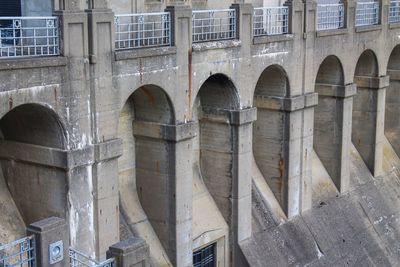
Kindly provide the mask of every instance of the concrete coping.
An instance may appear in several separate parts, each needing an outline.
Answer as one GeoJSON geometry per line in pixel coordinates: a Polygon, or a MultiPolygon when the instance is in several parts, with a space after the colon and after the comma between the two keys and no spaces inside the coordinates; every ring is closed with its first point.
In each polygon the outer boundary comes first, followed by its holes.
{"type": "Polygon", "coordinates": [[[235,39],[233,40],[211,41],[210,42],[194,43],[192,45],[192,50],[195,52],[199,52],[203,51],[221,49],[234,48],[241,47],[241,40],[235,39]]]}
{"type": "Polygon", "coordinates": [[[283,34],[281,35],[260,36],[257,36],[253,38],[253,43],[254,45],[261,44],[276,42],[286,42],[293,41],[294,39],[294,35],[292,34],[283,34]]]}
{"type": "Polygon", "coordinates": [[[390,78],[390,80],[400,81],[400,70],[389,70],[388,68],[387,73],[390,78]]]}
{"type": "Polygon", "coordinates": [[[348,28],[342,28],[338,29],[326,30],[316,31],[316,37],[323,37],[330,36],[343,35],[348,34],[349,31],[348,28]]]}
{"type": "Polygon", "coordinates": [[[400,22],[395,22],[397,23],[389,23],[388,26],[389,29],[396,29],[400,28],[400,22]]]}
{"type": "Polygon", "coordinates": [[[355,27],[355,32],[358,33],[364,32],[377,31],[381,31],[382,29],[382,25],[380,24],[376,25],[372,25],[358,26],[355,27]]]}
{"type": "Polygon", "coordinates": [[[150,57],[156,57],[170,55],[175,55],[177,52],[177,48],[174,46],[170,47],[165,46],[163,47],[144,48],[130,49],[115,51],[115,61],[134,59],[150,57]]]}
{"type": "Polygon", "coordinates": [[[48,57],[40,57],[22,58],[4,59],[0,59],[0,70],[9,70],[24,69],[41,68],[52,67],[65,66],[67,65],[67,61],[66,57],[58,56],[50,56],[48,57]]]}
{"type": "Polygon", "coordinates": [[[357,87],[373,89],[380,89],[388,87],[390,83],[390,77],[388,76],[377,77],[361,76],[355,76],[354,79],[354,81],[357,85],[357,87]]]}
{"type": "Polygon", "coordinates": [[[95,162],[100,162],[120,157],[122,155],[123,151],[123,140],[118,138],[119,139],[114,139],[99,143],[93,145],[94,149],[94,158],[95,162]]]}
{"type": "Polygon", "coordinates": [[[318,95],[315,93],[308,93],[301,95],[288,97],[272,96],[265,96],[261,95],[255,96],[255,101],[254,105],[260,109],[265,109],[281,111],[292,112],[306,108],[312,107],[318,105],[318,95]]]}
{"type": "Polygon", "coordinates": [[[215,123],[234,125],[238,126],[251,123],[257,119],[257,109],[253,107],[246,108],[241,110],[235,110],[221,109],[213,107],[203,107],[201,121],[207,121],[215,123]]]}
{"type": "Polygon", "coordinates": [[[135,137],[141,136],[142,137],[146,137],[155,139],[159,139],[167,141],[178,142],[190,139],[196,136],[197,128],[197,123],[193,122],[183,123],[185,124],[174,125],[162,124],[153,122],[139,121],[133,121],[133,133],[135,137]]]}
{"type": "Polygon", "coordinates": [[[121,255],[129,253],[134,251],[142,247],[147,248],[148,246],[146,242],[143,239],[135,237],[133,237],[119,242],[109,247],[109,251],[114,255],[121,255]]]}
{"type": "Polygon", "coordinates": [[[61,227],[65,226],[66,224],[65,220],[57,217],[50,217],[34,223],[33,223],[28,226],[28,231],[34,233],[40,233],[45,232],[61,227]]]}
{"type": "Polygon", "coordinates": [[[315,86],[317,94],[323,96],[327,96],[337,98],[346,98],[351,97],[355,95],[357,91],[357,85],[354,83],[345,85],[341,85],[323,84],[317,83],[315,86]]]}

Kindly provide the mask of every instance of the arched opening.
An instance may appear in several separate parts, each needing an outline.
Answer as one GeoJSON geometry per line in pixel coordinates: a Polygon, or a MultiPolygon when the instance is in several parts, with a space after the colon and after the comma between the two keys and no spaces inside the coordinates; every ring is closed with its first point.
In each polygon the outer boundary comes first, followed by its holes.
{"type": "Polygon", "coordinates": [[[53,216],[67,218],[67,197],[68,187],[65,169],[56,168],[47,163],[53,160],[52,152],[64,150],[66,146],[65,131],[56,114],[48,108],[37,104],[26,104],[14,108],[1,118],[0,123],[0,205],[1,209],[0,224],[0,242],[8,242],[25,235],[25,225],[53,216]]]}
{"type": "Polygon", "coordinates": [[[390,77],[390,82],[388,87],[386,90],[385,117],[384,129],[385,135],[390,143],[393,147],[397,154],[400,155],[400,140],[399,136],[400,128],[400,70],[400,46],[396,46],[392,52],[390,56],[387,69],[387,73],[390,77]]]}
{"type": "Polygon", "coordinates": [[[285,97],[288,96],[290,88],[288,79],[284,70],[280,66],[274,65],[264,70],[257,83],[254,95],[254,105],[257,109],[257,119],[253,125],[253,152],[256,163],[261,173],[280,205],[283,211],[288,215],[288,156],[289,126],[288,113],[285,109],[285,97]]]}
{"type": "Polygon", "coordinates": [[[152,263],[156,266],[169,266],[172,253],[171,241],[174,233],[170,227],[171,208],[174,204],[171,192],[172,183],[171,170],[171,160],[169,152],[172,146],[162,135],[165,127],[174,123],[174,113],[172,105],[166,93],[159,87],[152,85],[145,85],[136,90],[128,99],[121,111],[119,119],[118,135],[123,141],[123,155],[118,159],[121,222],[121,240],[133,235],[137,235],[146,240],[149,245],[152,263]]]}
{"type": "Polygon", "coordinates": [[[318,104],[314,110],[314,119],[313,148],[317,155],[313,155],[312,169],[313,177],[313,203],[318,202],[324,198],[337,193],[337,189],[341,191],[345,188],[343,181],[345,178],[342,171],[344,168],[342,158],[345,149],[349,149],[344,144],[345,140],[343,136],[347,133],[346,129],[345,118],[346,108],[351,108],[351,100],[346,98],[343,69],[339,59],[335,56],[328,56],[321,64],[318,71],[315,84],[315,90],[318,94],[318,104]]]}
{"type": "Polygon", "coordinates": [[[232,232],[234,227],[233,208],[234,195],[233,190],[233,153],[234,131],[230,121],[231,111],[239,109],[239,99],[235,86],[225,75],[215,74],[207,79],[201,87],[194,104],[193,113],[193,121],[198,121],[198,134],[193,140],[193,223],[193,247],[195,251],[200,248],[209,245],[216,244],[216,257],[222,266],[229,266],[229,252],[231,248],[228,244],[232,244],[232,232]]]}
{"type": "Polygon", "coordinates": [[[357,86],[357,93],[353,99],[352,128],[352,142],[360,154],[369,169],[374,176],[379,174],[382,163],[382,146],[380,133],[383,137],[383,130],[379,125],[379,120],[383,122],[384,118],[379,118],[384,110],[382,110],[380,101],[385,98],[385,91],[380,90],[380,80],[378,76],[378,64],[375,54],[370,50],[366,50],[360,57],[356,66],[354,80],[357,86]]]}

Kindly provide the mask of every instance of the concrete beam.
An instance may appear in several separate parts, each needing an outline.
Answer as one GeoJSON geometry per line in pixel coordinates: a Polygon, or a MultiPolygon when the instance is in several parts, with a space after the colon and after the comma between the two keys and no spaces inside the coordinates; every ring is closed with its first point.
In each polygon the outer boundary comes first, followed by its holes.
{"type": "Polygon", "coordinates": [[[198,127],[197,123],[191,122],[185,124],[175,125],[168,125],[150,122],[140,121],[133,121],[133,134],[136,136],[146,137],[165,140],[167,141],[178,142],[190,139],[196,136],[196,127],[198,127]]]}
{"type": "Polygon", "coordinates": [[[317,105],[318,101],[318,95],[314,93],[309,93],[303,95],[288,97],[264,96],[255,96],[255,101],[254,105],[258,108],[264,109],[284,111],[291,112],[299,110],[317,105]]]}
{"type": "Polygon", "coordinates": [[[359,87],[373,89],[379,89],[388,87],[390,82],[390,76],[374,77],[359,76],[355,76],[354,79],[354,83],[356,83],[358,88],[359,87]]]}
{"type": "Polygon", "coordinates": [[[316,86],[315,91],[318,92],[318,95],[323,96],[333,97],[342,98],[347,98],[353,96],[357,93],[357,84],[353,83],[354,84],[350,84],[343,86],[339,85],[323,84],[316,84],[316,86]]]}

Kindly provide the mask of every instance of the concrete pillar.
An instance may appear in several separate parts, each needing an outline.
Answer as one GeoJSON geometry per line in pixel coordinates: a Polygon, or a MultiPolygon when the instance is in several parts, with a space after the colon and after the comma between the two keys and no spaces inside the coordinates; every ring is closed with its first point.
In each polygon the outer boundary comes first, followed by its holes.
{"type": "Polygon", "coordinates": [[[352,126],[352,141],[369,169],[374,176],[378,176],[382,174],[383,146],[384,130],[385,108],[385,103],[386,89],[389,84],[389,76],[377,77],[355,76],[354,81],[357,85],[357,94],[354,98],[353,107],[352,126]]]}
{"type": "Polygon", "coordinates": [[[314,118],[315,122],[314,135],[314,148],[319,157],[334,183],[340,192],[344,192],[349,189],[350,161],[351,130],[352,110],[353,99],[352,96],[356,94],[356,84],[351,84],[344,86],[325,84],[316,84],[316,92],[318,92],[319,98],[318,104],[315,108],[315,113],[314,118]]]}
{"type": "Polygon", "coordinates": [[[136,153],[142,156],[137,158],[136,163],[137,174],[136,178],[138,190],[143,190],[141,200],[141,204],[147,215],[149,220],[168,254],[170,260],[176,266],[192,266],[192,159],[192,139],[195,135],[197,125],[193,122],[177,125],[166,125],[140,121],[135,121],[133,127],[136,140],[136,153]],[[153,199],[156,194],[158,202],[153,199]],[[145,195],[149,192],[154,194],[154,195],[145,195]],[[149,183],[154,186],[149,189],[149,183]]]}
{"type": "Polygon", "coordinates": [[[55,217],[51,217],[32,224],[28,226],[27,231],[27,235],[35,235],[36,254],[37,266],[46,266],[65,267],[70,266],[69,261],[69,234],[68,227],[65,220],[55,217]],[[55,253],[58,248],[61,251],[57,254],[51,255],[54,250],[55,253]]]}
{"type": "Polygon", "coordinates": [[[400,155],[400,139],[398,134],[400,130],[400,116],[397,114],[400,114],[400,70],[388,70],[388,74],[390,77],[390,82],[389,86],[386,90],[385,120],[385,134],[390,143],[393,147],[397,154],[400,155]]]}
{"type": "Polygon", "coordinates": [[[115,258],[118,267],[150,267],[149,258],[149,247],[143,239],[137,238],[130,238],[125,240],[111,246],[107,252],[107,258],[115,258]]]}
{"type": "MultiPolygon", "coordinates": [[[[267,112],[268,116],[279,113],[281,118],[276,119],[276,123],[283,123],[283,125],[270,126],[274,128],[281,128],[279,137],[276,134],[272,142],[277,142],[282,143],[282,148],[274,156],[278,158],[281,157],[279,163],[280,181],[274,190],[275,181],[273,184],[268,170],[263,172],[263,163],[257,162],[268,183],[280,202],[282,208],[289,218],[297,215],[311,207],[311,172],[305,172],[302,168],[302,162],[307,159],[308,155],[303,155],[302,150],[308,149],[303,147],[304,138],[308,138],[306,141],[311,138],[311,142],[306,143],[311,145],[310,149],[312,149],[312,141],[311,134],[307,135],[302,133],[304,127],[312,129],[312,124],[307,127],[303,125],[311,121],[309,118],[304,118],[305,109],[315,106],[316,102],[316,94],[308,94],[292,97],[270,97],[260,96],[255,99],[255,104],[260,112],[267,112]]],[[[271,141],[266,141],[267,147],[264,149],[267,150],[268,145],[271,141]]],[[[272,138],[269,134],[264,138],[272,138]]],[[[256,149],[255,156],[257,161],[256,149]]],[[[259,119],[262,119],[260,114],[259,119]]]]}
{"type": "MultiPolygon", "coordinates": [[[[238,1],[230,7],[236,10],[237,27],[236,30],[236,39],[240,39],[242,43],[247,44],[251,44],[253,41],[253,7],[251,3],[244,3],[244,1],[238,1]]],[[[245,58],[247,57],[250,58],[251,51],[251,46],[246,45],[241,47],[241,56],[245,58]]]]}

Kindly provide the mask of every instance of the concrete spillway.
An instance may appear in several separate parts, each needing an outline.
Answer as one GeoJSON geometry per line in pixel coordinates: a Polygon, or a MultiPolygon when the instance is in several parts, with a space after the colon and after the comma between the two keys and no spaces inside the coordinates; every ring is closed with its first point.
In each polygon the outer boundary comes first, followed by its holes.
{"type": "MultiPolygon", "coordinates": [[[[376,178],[372,176],[360,155],[352,144],[351,150],[350,177],[350,191],[337,196],[333,194],[322,198],[322,194],[318,197],[322,200],[319,205],[287,222],[274,225],[254,234],[252,238],[247,240],[241,244],[244,254],[251,266],[397,266],[400,261],[400,213],[398,208],[400,204],[400,160],[385,137],[384,144],[384,158],[383,167],[385,174],[376,178]]],[[[312,166],[319,184],[323,184],[327,181],[321,165],[316,158],[312,166]]],[[[325,189],[331,193],[335,193],[330,186],[321,186],[319,190],[325,189]]]]}

